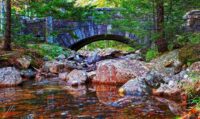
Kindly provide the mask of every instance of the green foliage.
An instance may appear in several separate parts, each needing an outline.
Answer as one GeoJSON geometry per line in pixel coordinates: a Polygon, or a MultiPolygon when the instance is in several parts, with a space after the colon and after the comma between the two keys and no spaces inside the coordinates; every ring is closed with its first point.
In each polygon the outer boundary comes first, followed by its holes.
{"type": "Polygon", "coordinates": [[[150,49],[146,52],[145,59],[146,57],[146,61],[150,61],[155,58],[159,55],[159,53],[157,49],[150,49]]]}
{"type": "Polygon", "coordinates": [[[108,7],[115,7],[119,5],[118,3],[120,3],[118,1],[120,0],[111,0],[113,1],[109,0],[76,0],[76,6],[82,6],[93,5],[99,7],[105,7],[103,8],[108,7]]]}
{"type": "Polygon", "coordinates": [[[83,20],[88,16],[89,12],[93,7],[94,6],[86,6],[82,7],[78,6],[75,6],[75,1],[71,0],[72,1],[66,0],[53,0],[49,1],[43,0],[38,1],[36,0],[32,0],[28,9],[29,9],[34,17],[35,15],[38,17],[44,17],[51,16],[55,18],[61,19],[76,20],[83,20]]]}
{"type": "Polygon", "coordinates": [[[189,38],[188,38],[190,43],[193,44],[199,44],[200,42],[200,33],[195,33],[191,35],[190,34],[189,38]]]}
{"type": "Polygon", "coordinates": [[[200,109],[200,97],[199,96],[192,99],[192,103],[196,104],[197,109],[200,109]]]}
{"type": "Polygon", "coordinates": [[[177,41],[175,41],[179,44],[183,46],[189,44],[194,44],[192,45],[197,44],[199,44],[200,42],[200,33],[186,33],[182,35],[177,35],[177,41]]]}
{"type": "Polygon", "coordinates": [[[115,41],[107,40],[103,40],[105,41],[98,41],[90,44],[84,47],[83,49],[90,50],[91,50],[91,51],[96,49],[97,48],[103,49],[107,48],[120,49],[118,50],[129,51],[135,51],[135,49],[129,46],[128,46],[125,44],[115,41]]]}
{"type": "Polygon", "coordinates": [[[27,48],[28,43],[32,43],[31,42],[33,43],[38,42],[40,41],[31,34],[28,35],[19,35],[15,36],[14,43],[18,46],[22,47],[27,48]]]}
{"type": "Polygon", "coordinates": [[[16,12],[14,8],[12,11],[12,39],[14,43],[18,46],[22,47],[27,48],[27,44],[30,43],[34,43],[39,42],[39,38],[38,40],[37,38],[32,35],[34,34],[23,34],[22,35],[21,30],[25,28],[25,27],[20,21],[20,17],[17,13],[16,15],[16,12]]]}
{"type": "MultiPolygon", "coordinates": [[[[49,0],[31,0],[27,1],[23,0],[16,1],[12,1],[12,7],[13,14],[16,9],[18,16],[15,13],[13,23],[13,28],[12,30],[13,34],[12,39],[13,37],[15,43],[25,47],[27,43],[37,40],[31,35],[23,35],[18,32],[25,27],[21,24],[20,24],[18,15],[28,16],[29,17],[44,17],[51,16],[58,19],[79,20],[83,20],[82,21],[86,20],[89,15],[93,17],[94,22],[101,23],[108,23],[112,24],[113,30],[127,31],[135,34],[141,39],[146,36],[147,36],[154,41],[158,38],[159,34],[154,33],[155,29],[153,29],[156,23],[155,24],[156,12],[155,14],[156,6],[156,0],[111,0],[113,1],[107,0],[49,0]],[[106,7],[115,8],[118,10],[109,11],[108,13],[104,12],[99,13],[93,9],[97,7],[106,7]],[[113,19],[106,20],[111,17],[113,19]],[[113,13],[115,16],[117,17],[113,17],[113,13]]],[[[184,14],[190,10],[195,9],[200,9],[200,2],[197,2],[197,0],[191,0],[187,1],[183,0],[169,0],[164,2],[165,11],[164,15],[165,21],[164,26],[165,37],[170,45],[169,46],[170,49],[173,49],[173,45],[177,43],[182,45],[189,44],[196,44],[200,43],[200,37],[199,33],[187,34],[181,31],[181,27],[185,21],[182,18],[184,14]]],[[[99,47],[102,48],[107,45],[100,42],[99,47]]],[[[60,31],[58,30],[50,35],[57,35],[60,31]]],[[[149,52],[149,57],[154,53],[149,52]]]]}
{"type": "Polygon", "coordinates": [[[65,54],[63,55],[68,56],[70,55],[70,50],[66,49],[64,49],[64,48],[57,45],[49,44],[37,44],[39,45],[35,44],[31,44],[29,45],[28,46],[28,47],[33,49],[34,50],[35,50],[40,53],[40,55],[44,56],[42,57],[47,57],[51,59],[53,59],[61,54],[65,54]]]}

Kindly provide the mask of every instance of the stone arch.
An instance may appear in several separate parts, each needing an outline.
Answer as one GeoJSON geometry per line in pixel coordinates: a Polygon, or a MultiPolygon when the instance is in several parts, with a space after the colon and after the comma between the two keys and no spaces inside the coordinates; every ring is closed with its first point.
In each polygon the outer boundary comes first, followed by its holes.
{"type": "MultiPolygon", "coordinates": [[[[134,44],[141,44],[143,41],[137,38],[136,35],[128,32],[123,31],[123,32],[116,28],[114,28],[110,25],[104,24],[96,24],[92,22],[86,22],[84,23],[74,23],[76,27],[73,28],[67,31],[71,31],[69,32],[65,32],[58,34],[55,40],[57,43],[65,47],[69,48],[73,50],[78,50],[84,46],[93,42],[99,41],[102,40],[112,40],[116,41],[121,42],[130,46],[134,46],[134,44]]],[[[62,23],[65,24],[67,23],[62,23]]]]}
{"type": "Polygon", "coordinates": [[[88,37],[84,39],[82,39],[68,47],[71,49],[76,51],[89,44],[97,41],[106,40],[111,40],[120,42],[128,45],[132,47],[134,47],[137,43],[136,44],[135,39],[126,38],[126,37],[120,35],[110,34],[104,34],[100,35],[96,35],[89,37],[88,37]]]}

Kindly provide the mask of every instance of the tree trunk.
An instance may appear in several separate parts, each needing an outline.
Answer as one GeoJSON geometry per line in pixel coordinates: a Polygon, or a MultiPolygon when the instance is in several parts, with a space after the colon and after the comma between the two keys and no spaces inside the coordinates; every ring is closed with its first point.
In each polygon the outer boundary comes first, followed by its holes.
{"type": "Polygon", "coordinates": [[[164,52],[168,50],[167,45],[167,43],[164,37],[164,0],[156,0],[156,31],[158,35],[158,40],[157,38],[156,44],[158,48],[159,52],[164,52]]]}
{"type": "Polygon", "coordinates": [[[11,0],[7,0],[6,5],[6,26],[5,37],[3,47],[4,50],[9,51],[11,50],[11,0]]]}

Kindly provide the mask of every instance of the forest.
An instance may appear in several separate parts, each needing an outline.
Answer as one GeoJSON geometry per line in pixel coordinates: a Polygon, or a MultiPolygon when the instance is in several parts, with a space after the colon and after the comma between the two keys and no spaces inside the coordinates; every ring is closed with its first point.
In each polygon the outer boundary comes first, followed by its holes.
{"type": "Polygon", "coordinates": [[[0,0],[0,119],[46,119],[50,118],[55,119],[59,118],[80,119],[185,119],[200,119],[200,0],[0,0]]]}

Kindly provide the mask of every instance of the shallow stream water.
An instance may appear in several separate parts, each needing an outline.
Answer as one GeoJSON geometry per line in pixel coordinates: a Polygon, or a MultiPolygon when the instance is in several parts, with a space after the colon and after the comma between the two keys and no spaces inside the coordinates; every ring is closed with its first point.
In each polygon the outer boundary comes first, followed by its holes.
{"type": "Polygon", "coordinates": [[[101,85],[89,86],[88,87],[82,86],[78,88],[74,88],[65,86],[60,86],[56,84],[38,85],[33,85],[32,86],[33,82],[29,82],[20,87],[6,88],[0,88],[0,118],[17,119],[58,119],[107,119],[167,119],[174,118],[179,112],[179,105],[175,102],[160,98],[153,97],[143,98],[127,97],[121,96],[117,93],[118,87],[116,86],[101,85]]]}

